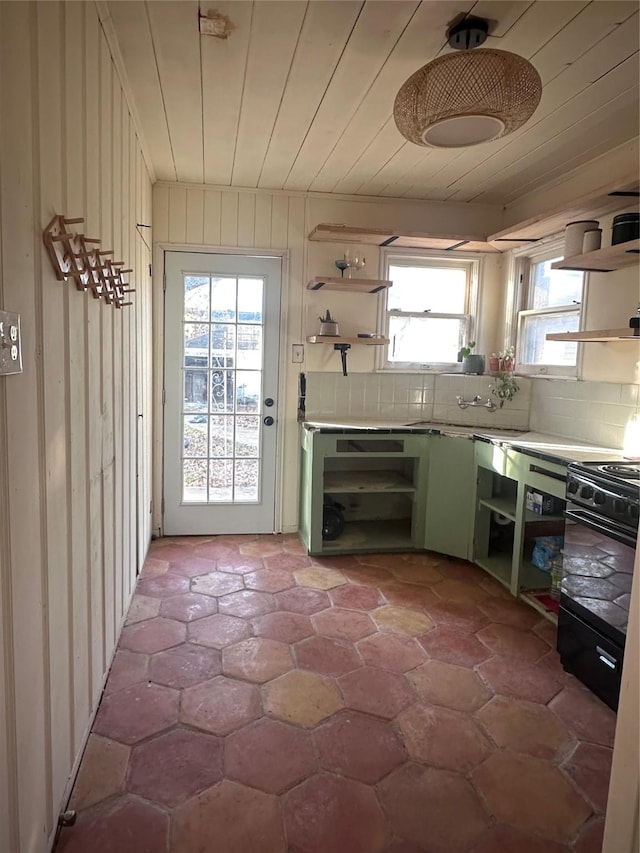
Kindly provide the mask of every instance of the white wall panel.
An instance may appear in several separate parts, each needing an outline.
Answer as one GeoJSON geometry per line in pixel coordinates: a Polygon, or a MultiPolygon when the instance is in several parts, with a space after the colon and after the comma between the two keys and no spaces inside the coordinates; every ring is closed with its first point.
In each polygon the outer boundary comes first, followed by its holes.
{"type": "Polygon", "coordinates": [[[136,473],[150,494],[151,403],[149,250],[142,244],[135,222],[150,222],[151,183],[123,92],[93,4],[53,3],[0,3],[0,308],[21,313],[24,373],[0,378],[0,853],[44,853],[50,846],[99,697],[134,581],[139,552],[145,553],[150,536],[150,512],[137,513],[136,473]],[[55,213],[85,217],[85,234],[103,239],[103,246],[133,269],[134,308],[117,310],[56,279],[41,239],[42,229],[55,213]],[[145,452],[136,453],[137,411],[146,409],[145,452]]]}

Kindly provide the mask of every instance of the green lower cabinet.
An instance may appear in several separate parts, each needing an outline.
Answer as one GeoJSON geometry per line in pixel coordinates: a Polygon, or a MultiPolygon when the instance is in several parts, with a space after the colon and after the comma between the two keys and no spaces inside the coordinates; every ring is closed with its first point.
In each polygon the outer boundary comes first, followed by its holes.
{"type": "Polygon", "coordinates": [[[440,435],[430,437],[430,445],[427,484],[424,549],[466,559],[470,558],[474,516],[474,441],[466,438],[440,435]]]}
{"type": "Polygon", "coordinates": [[[423,548],[424,536],[424,505],[426,493],[427,451],[429,436],[420,434],[388,433],[326,433],[302,428],[302,447],[299,533],[304,544],[311,555],[385,551],[409,551],[423,548]],[[323,522],[326,510],[327,522],[323,522]]]}

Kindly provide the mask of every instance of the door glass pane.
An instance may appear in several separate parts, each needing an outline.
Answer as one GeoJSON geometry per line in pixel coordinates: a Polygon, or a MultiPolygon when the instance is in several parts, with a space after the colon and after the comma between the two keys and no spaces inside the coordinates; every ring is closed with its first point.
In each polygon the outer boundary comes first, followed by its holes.
{"type": "Polygon", "coordinates": [[[262,377],[263,361],[263,317],[264,279],[221,276],[205,277],[185,275],[183,371],[184,402],[183,411],[183,502],[258,502],[260,493],[262,377]]]}
{"type": "Polygon", "coordinates": [[[183,464],[183,502],[207,502],[207,460],[184,459],[183,464]]]}
{"type": "Polygon", "coordinates": [[[234,416],[224,415],[226,416],[214,416],[210,418],[210,457],[232,458],[234,454],[234,416]]]}
{"type": "Polygon", "coordinates": [[[209,502],[231,502],[233,499],[233,460],[211,460],[209,472],[209,502]]]}
{"type": "Polygon", "coordinates": [[[235,497],[236,501],[254,501],[258,500],[258,460],[250,459],[242,459],[235,462],[235,497]]]}
{"type": "Polygon", "coordinates": [[[235,278],[229,278],[213,277],[211,281],[211,321],[232,322],[236,321],[236,313],[237,287],[235,278]]]}

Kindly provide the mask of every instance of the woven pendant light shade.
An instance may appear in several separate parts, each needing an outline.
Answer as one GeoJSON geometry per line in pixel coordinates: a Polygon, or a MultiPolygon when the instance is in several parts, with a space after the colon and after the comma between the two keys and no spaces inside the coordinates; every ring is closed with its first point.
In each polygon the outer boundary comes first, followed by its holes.
{"type": "Polygon", "coordinates": [[[394,119],[401,134],[410,141],[421,146],[452,148],[468,146],[503,137],[521,127],[532,115],[540,101],[542,86],[538,72],[527,60],[515,54],[500,50],[479,48],[474,50],[447,54],[434,60],[418,70],[403,84],[396,97],[394,105],[394,119]]]}

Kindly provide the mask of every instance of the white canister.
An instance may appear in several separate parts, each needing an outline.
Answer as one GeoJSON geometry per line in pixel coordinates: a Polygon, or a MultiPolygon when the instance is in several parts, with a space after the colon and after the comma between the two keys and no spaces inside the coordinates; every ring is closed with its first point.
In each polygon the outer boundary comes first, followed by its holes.
{"type": "Polygon", "coordinates": [[[586,230],[584,233],[583,238],[582,254],[584,254],[598,250],[601,246],[602,233],[602,229],[598,228],[586,230]]]}
{"type": "Polygon", "coordinates": [[[565,241],[564,258],[568,258],[582,254],[583,248],[583,238],[586,231],[598,229],[600,222],[593,220],[585,220],[568,223],[565,229],[565,241]]]}

